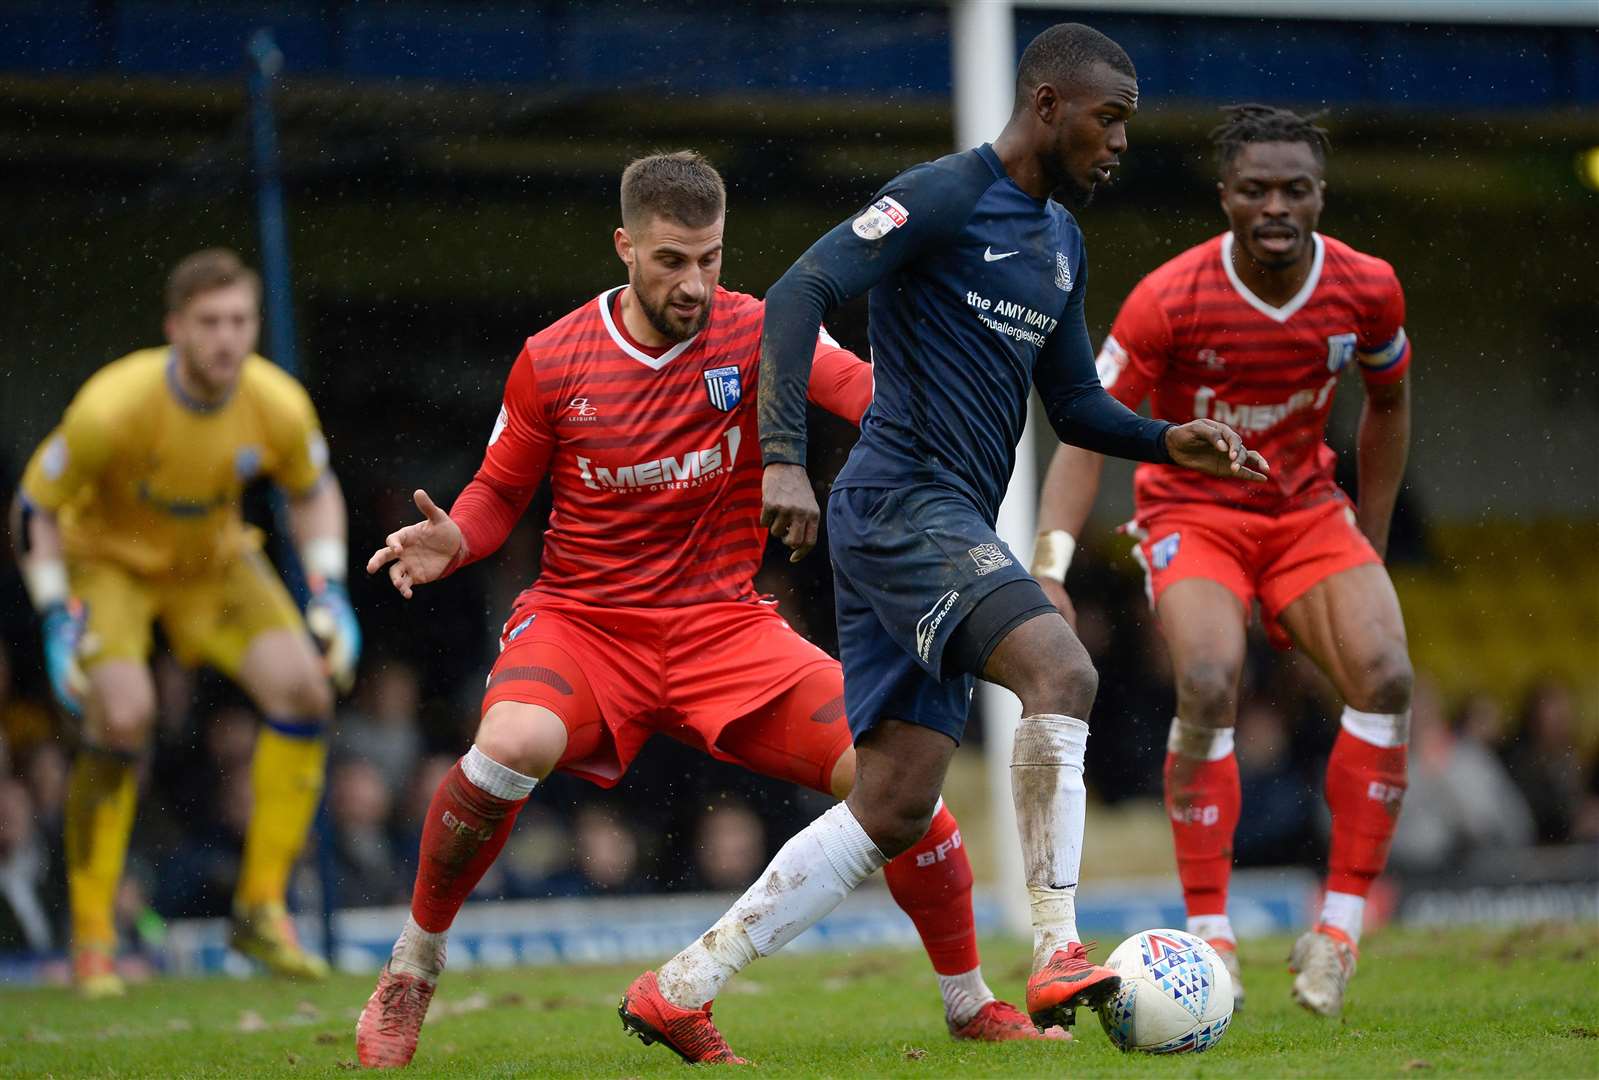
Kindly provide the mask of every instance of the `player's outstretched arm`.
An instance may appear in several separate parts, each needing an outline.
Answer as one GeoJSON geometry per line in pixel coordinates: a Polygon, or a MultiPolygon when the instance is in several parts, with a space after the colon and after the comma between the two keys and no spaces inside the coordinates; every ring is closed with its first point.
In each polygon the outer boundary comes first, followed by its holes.
{"type": "Polygon", "coordinates": [[[1240,436],[1227,425],[1208,419],[1199,419],[1167,429],[1165,439],[1172,463],[1213,476],[1259,482],[1267,480],[1268,464],[1260,454],[1245,447],[1240,436]]]}
{"type": "Polygon", "coordinates": [[[1260,481],[1265,479],[1266,461],[1254,452],[1246,449],[1233,429],[1212,420],[1198,420],[1180,426],[1139,416],[1106,390],[1100,379],[1085,323],[1086,265],[1080,256],[1078,278],[1060,324],[1040,352],[1034,376],[1049,418],[1062,442],[1107,455],[1149,462],[1177,464],[1213,475],[1260,481]]]}
{"type": "Polygon", "coordinates": [[[373,575],[387,566],[391,583],[407,599],[412,598],[414,587],[441,579],[468,558],[467,547],[461,530],[448,514],[434,503],[424,490],[417,489],[413,496],[415,504],[424,517],[422,521],[393,532],[386,538],[385,545],[373,554],[366,565],[367,572],[373,575]]]}

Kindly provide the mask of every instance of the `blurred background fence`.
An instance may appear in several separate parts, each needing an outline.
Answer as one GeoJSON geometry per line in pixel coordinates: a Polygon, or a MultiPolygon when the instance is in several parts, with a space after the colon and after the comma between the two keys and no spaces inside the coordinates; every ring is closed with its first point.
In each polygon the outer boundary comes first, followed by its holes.
{"type": "MultiPolygon", "coordinates": [[[[639,153],[689,145],[710,155],[730,184],[725,285],[760,295],[802,249],[898,170],[951,149],[951,14],[940,3],[585,3],[0,1],[0,497],[86,375],[113,357],[160,340],[160,289],[169,266],[196,247],[226,244],[259,259],[244,43],[269,27],[284,55],[278,114],[301,373],[319,407],[348,499],[357,558],[410,516],[413,487],[453,496],[477,464],[510,362],[524,337],[625,276],[610,247],[620,169],[639,153]]],[[[1592,916],[1599,869],[1599,277],[1599,33],[1589,4],[1396,3],[1383,21],[1244,16],[1248,3],[1019,6],[1017,45],[1067,15],[1120,40],[1138,64],[1142,102],[1118,185],[1081,217],[1094,263],[1089,326],[1097,340],[1140,275],[1222,227],[1206,140],[1219,104],[1248,99],[1325,110],[1334,145],[1323,230],[1394,263],[1406,288],[1416,353],[1414,446],[1391,553],[1418,670],[1411,789],[1395,850],[1389,907],[1414,920],[1592,916]]],[[[494,638],[511,596],[538,572],[542,498],[501,554],[404,604],[382,583],[351,583],[369,645],[357,694],[340,709],[327,795],[335,895],[346,908],[404,902],[427,797],[470,738],[494,638]]],[[[622,786],[607,794],[560,777],[542,788],[479,896],[527,899],[740,889],[820,798],[746,776],[658,739],[622,786]]],[[[1116,525],[1130,515],[1129,470],[1114,468],[1071,584],[1102,679],[1088,774],[1096,796],[1084,880],[1147,876],[1154,883],[1102,888],[1101,897],[1169,904],[1176,894],[1158,779],[1173,699],[1169,669],[1116,525]]],[[[121,914],[127,938],[164,963],[170,921],[225,914],[249,806],[244,774],[256,722],[234,690],[161,659],[160,739],[146,781],[121,914]]],[[[0,564],[0,949],[49,955],[64,946],[60,819],[67,747],[48,705],[35,624],[8,555],[0,564]]],[[[1238,725],[1245,798],[1239,862],[1262,868],[1262,929],[1297,918],[1325,842],[1319,783],[1338,705],[1309,664],[1255,643],[1238,725]]],[[[772,558],[761,578],[799,630],[834,648],[827,562],[813,558],[795,568],[772,558]]],[[[980,718],[950,780],[980,877],[993,870],[986,810],[980,718]]],[[[850,429],[817,415],[813,474],[830,478],[848,450],[850,429]]],[[[1359,387],[1347,386],[1332,429],[1349,474],[1359,387]]],[[[865,351],[865,305],[852,304],[829,321],[837,337],[865,351]]],[[[323,884],[308,866],[295,886],[302,905],[315,908],[323,884]]],[[[205,934],[184,929],[194,959],[205,934]]]]}

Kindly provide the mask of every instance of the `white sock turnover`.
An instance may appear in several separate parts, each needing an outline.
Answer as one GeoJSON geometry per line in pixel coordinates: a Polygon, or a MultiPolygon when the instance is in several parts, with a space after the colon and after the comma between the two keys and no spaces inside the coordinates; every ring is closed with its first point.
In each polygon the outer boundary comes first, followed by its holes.
{"type": "Polygon", "coordinates": [[[950,1023],[959,1026],[968,1022],[989,1002],[995,1000],[995,996],[984,980],[980,967],[976,967],[967,972],[955,975],[938,975],[938,981],[945,1008],[946,1016],[950,1023]]]}
{"type": "Polygon", "coordinates": [[[1347,934],[1354,943],[1358,945],[1361,934],[1366,899],[1358,895],[1329,891],[1325,894],[1320,923],[1333,927],[1347,934]]]}
{"type": "Polygon", "coordinates": [[[429,932],[420,927],[412,916],[408,915],[405,925],[393,949],[389,965],[391,970],[419,977],[435,983],[445,967],[447,932],[429,932]]]}
{"type": "Polygon", "coordinates": [[[1186,923],[1187,932],[1207,941],[1222,940],[1236,944],[1236,936],[1227,914],[1216,915],[1188,916],[1186,923]]]}
{"type": "Polygon", "coordinates": [[[850,892],[887,861],[843,802],[838,803],[785,843],[761,877],[707,933],[660,968],[657,977],[663,996],[680,1008],[697,1009],[716,997],[733,975],[760,956],[771,955],[831,911],[850,892]]]}

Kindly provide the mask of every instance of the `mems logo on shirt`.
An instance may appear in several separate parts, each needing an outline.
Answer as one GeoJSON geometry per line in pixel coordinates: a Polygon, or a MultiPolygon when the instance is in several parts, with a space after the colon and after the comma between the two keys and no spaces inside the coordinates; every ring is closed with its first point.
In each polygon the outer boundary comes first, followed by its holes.
{"type": "Polygon", "coordinates": [[[733,468],[742,435],[737,426],[726,429],[716,445],[677,456],[669,456],[643,462],[615,467],[596,465],[592,459],[580,455],[575,458],[582,483],[591,490],[637,492],[686,489],[695,487],[733,468]]]}

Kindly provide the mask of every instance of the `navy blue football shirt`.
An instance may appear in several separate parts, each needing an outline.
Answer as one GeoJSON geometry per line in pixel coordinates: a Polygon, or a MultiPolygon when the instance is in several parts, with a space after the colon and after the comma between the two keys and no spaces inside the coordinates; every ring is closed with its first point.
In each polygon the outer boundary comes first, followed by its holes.
{"type": "Polygon", "coordinates": [[[1074,218],[1057,201],[1034,199],[1011,180],[989,144],[910,168],[883,187],[864,210],[819,239],[767,293],[760,384],[760,428],[764,462],[805,464],[807,377],[818,329],[828,309],[869,289],[869,337],[875,377],[874,400],[861,425],[861,435],[834,487],[894,488],[921,483],[944,483],[966,492],[992,525],[1009,481],[1034,384],[1060,439],[1105,454],[1144,461],[1169,462],[1164,437],[1170,423],[1143,419],[1113,399],[1100,385],[1084,316],[1086,273],[1083,236],[1074,218]]]}

